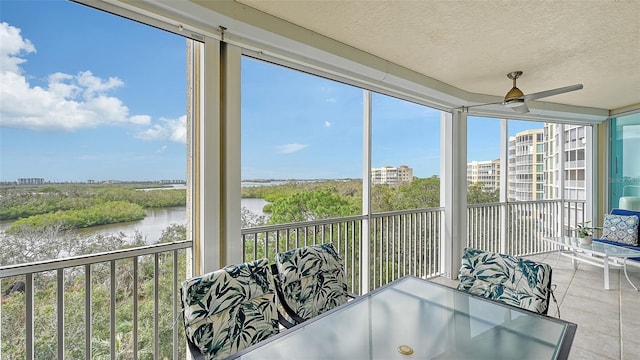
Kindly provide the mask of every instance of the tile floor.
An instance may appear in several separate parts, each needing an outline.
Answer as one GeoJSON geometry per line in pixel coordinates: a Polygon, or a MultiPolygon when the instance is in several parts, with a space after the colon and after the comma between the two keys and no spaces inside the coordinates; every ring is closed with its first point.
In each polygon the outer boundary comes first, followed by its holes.
{"type": "MultiPolygon", "coordinates": [[[[552,283],[557,285],[555,295],[559,305],[561,318],[576,323],[578,327],[569,358],[573,360],[583,360],[595,359],[604,360],[611,359],[630,360],[640,359],[640,291],[635,291],[627,281],[622,270],[610,270],[610,290],[604,290],[603,269],[586,263],[579,263],[578,268],[574,269],[569,258],[562,256],[558,259],[557,252],[528,257],[533,260],[549,264],[553,267],[552,283]]],[[[640,288],[640,267],[628,266],[628,273],[635,285],[640,288]]],[[[457,286],[457,282],[446,278],[432,279],[450,286],[457,286]]],[[[557,316],[557,308],[552,301],[549,312],[549,316],[557,316]]]]}

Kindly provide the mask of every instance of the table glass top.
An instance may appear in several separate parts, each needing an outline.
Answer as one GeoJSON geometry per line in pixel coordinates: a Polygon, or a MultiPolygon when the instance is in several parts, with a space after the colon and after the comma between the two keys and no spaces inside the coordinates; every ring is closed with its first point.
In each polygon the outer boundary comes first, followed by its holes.
{"type": "Polygon", "coordinates": [[[640,250],[631,249],[626,247],[611,245],[611,244],[594,241],[588,245],[580,243],[580,239],[576,237],[556,237],[552,238],[548,238],[545,240],[561,245],[566,246],[572,249],[583,250],[583,251],[615,257],[640,257],[640,250]]]}
{"type": "Polygon", "coordinates": [[[451,288],[412,277],[405,277],[387,286],[286,331],[241,354],[241,359],[456,359],[464,358],[483,359],[556,359],[564,342],[564,346],[570,346],[575,330],[575,325],[554,318],[542,316],[469,295],[451,288]]]}

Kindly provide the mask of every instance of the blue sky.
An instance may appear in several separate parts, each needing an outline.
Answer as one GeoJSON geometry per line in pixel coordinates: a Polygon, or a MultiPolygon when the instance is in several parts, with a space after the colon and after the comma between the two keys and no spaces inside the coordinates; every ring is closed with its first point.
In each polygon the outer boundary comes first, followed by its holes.
{"type": "MultiPolygon", "coordinates": [[[[26,177],[39,177],[52,181],[185,179],[186,170],[186,40],[179,36],[67,1],[0,1],[0,181],[9,181],[26,177]]],[[[242,179],[273,178],[360,178],[362,171],[362,90],[353,87],[252,59],[242,59],[242,179]]],[[[438,111],[379,94],[373,94],[372,162],[374,167],[407,165],[413,167],[415,176],[426,177],[439,173],[440,132],[438,111]]],[[[473,119],[469,124],[469,160],[491,160],[498,156],[499,121],[491,119],[473,119]]],[[[542,125],[511,123],[510,133],[542,125]]]]}

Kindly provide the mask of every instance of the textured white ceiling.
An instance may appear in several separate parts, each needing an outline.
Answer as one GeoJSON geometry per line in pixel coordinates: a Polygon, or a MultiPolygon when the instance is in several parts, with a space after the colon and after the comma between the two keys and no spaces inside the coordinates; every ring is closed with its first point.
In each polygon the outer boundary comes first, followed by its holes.
{"type": "Polygon", "coordinates": [[[504,96],[511,86],[511,81],[505,76],[509,71],[522,70],[524,74],[518,81],[518,87],[526,94],[581,83],[585,85],[583,90],[547,98],[541,101],[611,110],[640,104],[640,1],[437,1],[324,1],[306,0],[292,1],[236,0],[238,2],[364,51],[468,92],[500,96],[504,96]]]}

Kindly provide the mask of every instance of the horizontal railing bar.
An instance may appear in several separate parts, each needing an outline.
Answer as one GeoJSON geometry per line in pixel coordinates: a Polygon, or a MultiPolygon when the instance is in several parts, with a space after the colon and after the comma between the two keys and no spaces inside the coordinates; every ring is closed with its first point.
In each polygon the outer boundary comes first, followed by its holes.
{"type": "MultiPolygon", "coordinates": [[[[268,232],[285,230],[289,230],[293,228],[299,228],[350,222],[353,221],[359,221],[368,217],[365,215],[356,215],[347,217],[335,218],[316,220],[303,222],[261,226],[241,229],[241,235],[249,235],[268,232]]],[[[371,214],[371,218],[381,218],[391,216],[411,214],[415,213],[436,212],[445,210],[441,207],[437,207],[433,208],[404,210],[371,214]]]]}
{"type": "Polygon", "coordinates": [[[248,235],[256,233],[262,233],[275,231],[288,230],[298,228],[310,227],[315,226],[322,225],[326,225],[345,222],[362,220],[367,217],[363,215],[356,215],[358,216],[353,216],[309,221],[303,222],[261,226],[241,229],[241,235],[248,235]]]}
{"type": "Polygon", "coordinates": [[[530,204],[547,204],[570,203],[586,204],[586,200],[563,200],[565,201],[557,200],[534,200],[530,201],[519,201],[503,202],[487,203],[471,204],[467,204],[467,208],[480,208],[504,206],[504,205],[513,206],[523,205],[530,204]]]}
{"type": "Polygon", "coordinates": [[[416,209],[402,210],[398,210],[394,211],[377,213],[371,214],[371,218],[378,218],[394,216],[401,215],[406,215],[411,214],[422,213],[439,212],[444,211],[445,207],[433,207],[431,208],[416,209]]]}
{"type": "Polygon", "coordinates": [[[155,254],[172,250],[192,248],[192,241],[180,241],[178,242],[166,243],[139,247],[128,249],[123,249],[100,253],[83,255],[60,259],[47,260],[36,262],[12,265],[0,267],[0,278],[29,274],[67,268],[124,259],[141,256],[155,254]]]}

